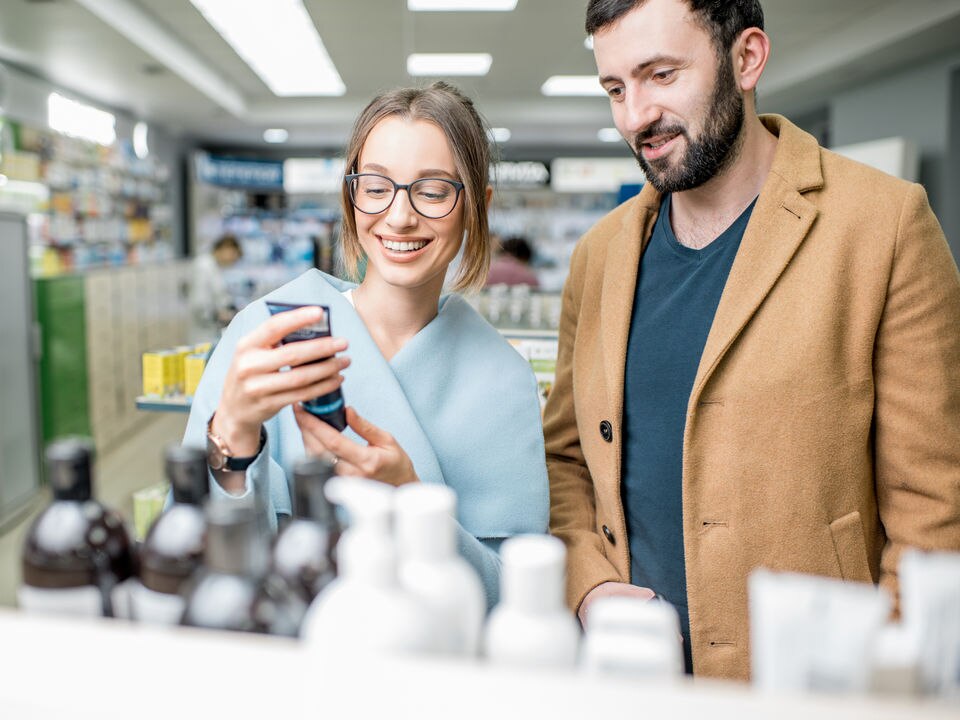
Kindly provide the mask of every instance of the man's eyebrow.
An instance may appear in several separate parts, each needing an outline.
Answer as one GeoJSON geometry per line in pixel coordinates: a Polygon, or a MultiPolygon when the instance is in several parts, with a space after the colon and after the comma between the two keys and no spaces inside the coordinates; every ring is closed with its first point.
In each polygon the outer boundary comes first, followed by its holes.
{"type": "MultiPolygon", "coordinates": [[[[641,74],[652,65],[664,63],[668,64],[677,65],[682,64],[681,60],[674,56],[664,54],[660,54],[635,65],[630,72],[630,77],[636,77],[641,74]]],[[[617,76],[611,75],[601,76],[600,81],[601,85],[621,79],[617,76]]]]}

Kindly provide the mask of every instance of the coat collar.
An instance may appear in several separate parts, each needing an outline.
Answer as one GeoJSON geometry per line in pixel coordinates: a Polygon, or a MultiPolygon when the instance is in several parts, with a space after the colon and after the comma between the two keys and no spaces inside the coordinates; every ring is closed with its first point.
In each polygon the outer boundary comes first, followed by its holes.
{"type": "MultiPolygon", "coordinates": [[[[760,120],[778,139],[774,161],[753,212],[719,304],[702,356],[690,401],[693,408],[712,371],[769,293],[806,236],[817,214],[817,208],[802,194],[824,187],[820,151],[817,140],[781,116],[764,114],[760,120]]],[[[602,345],[615,418],[622,417],[624,376],[628,339],[640,259],[658,215],[661,196],[648,182],[624,214],[620,231],[609,238],[603,278],[601,325],[602,345]]]]}

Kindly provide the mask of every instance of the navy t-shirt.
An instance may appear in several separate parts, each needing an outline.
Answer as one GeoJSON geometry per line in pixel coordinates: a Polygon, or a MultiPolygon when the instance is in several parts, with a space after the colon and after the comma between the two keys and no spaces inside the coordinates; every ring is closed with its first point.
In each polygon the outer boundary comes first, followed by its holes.
{"type": "Polygon", "coordinates": [[[627,520],[631,558],[631,583],[652,589],[674,605],[679,611],[688,673],[691,668],[682,521],[682,472],[683,440],[687,406],[705,343],[732,265],[755,203],[751,204],[729,228],[703,249],[691,249],[678,243],[670,223],[670,195],[665,196],[652,235],[641,261],[633,308],[624,379],[623,456],[622,494],[627,520]]]}

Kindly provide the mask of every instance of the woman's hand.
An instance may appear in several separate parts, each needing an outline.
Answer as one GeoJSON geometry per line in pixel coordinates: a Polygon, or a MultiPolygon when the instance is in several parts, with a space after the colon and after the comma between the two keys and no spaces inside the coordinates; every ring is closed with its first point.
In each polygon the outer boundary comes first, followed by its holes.
{"type": "Polygon", "coordinates": [[[337,456],[336,470],[339,475],[365,477],[381,481],[396,486],[419,481],[410,458],[391,435],[358,415],[352,407],[346,408],[346,418],[349,427],[369,444],[364,446],[347,438],[330,425],[315,417],[298,405],[294,405],[294,412],[303,437],[305,448],[308,454],[315,455],[330,452],[337,456]]]}
{"type": "Polygon", "coordinates": [[[222,437],[234,456],[245,457],[257,455],[261,425],[285,406],[330,393],[342,384],[343,378],[339,372],[349,365],[349,358],[332,356],[348,347],[344,339],[330,337],[279,345],[281,339],[290,333],[320,320],[323,312],[319,307],[310,306],[272,316],[238,342],[223,384],[221,399],[213,418],[213,431],[222,437]],[[289,370],[280,373],[281,368],[288,366],[289,370]]]}

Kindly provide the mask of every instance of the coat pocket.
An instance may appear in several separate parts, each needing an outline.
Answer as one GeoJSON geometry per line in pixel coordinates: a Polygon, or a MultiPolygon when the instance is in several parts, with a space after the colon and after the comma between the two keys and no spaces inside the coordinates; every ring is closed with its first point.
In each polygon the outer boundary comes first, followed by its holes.
{"type": "Polygon", "coordinates": [[[873,579],[871,575],[867,554],[863,528],[859,512],[855,511],[838,518],[829,524],[830,531],[842,580],[872,583],[873,579]]]}

